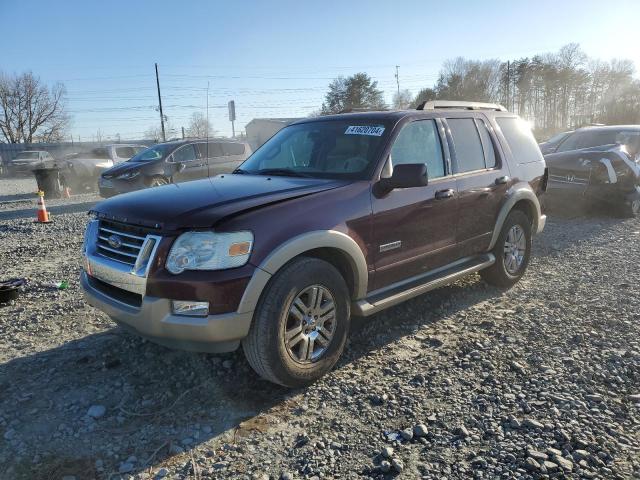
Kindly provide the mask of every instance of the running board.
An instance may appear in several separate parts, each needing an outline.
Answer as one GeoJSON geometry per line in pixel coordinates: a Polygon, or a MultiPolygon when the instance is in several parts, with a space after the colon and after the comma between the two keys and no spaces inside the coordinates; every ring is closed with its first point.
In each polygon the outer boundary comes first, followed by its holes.
{"type": "Polygon", "coordinates": [[[477,256],[468,257],[437,269],[372,292],[364,299],[352,303],[351,310],[353,315],[360,316],[370,316],[382,310],[398,304],[422,294],[453,282],[465,276],[491,266],[495,263],[495,257],[491,252],[477,256]]]}

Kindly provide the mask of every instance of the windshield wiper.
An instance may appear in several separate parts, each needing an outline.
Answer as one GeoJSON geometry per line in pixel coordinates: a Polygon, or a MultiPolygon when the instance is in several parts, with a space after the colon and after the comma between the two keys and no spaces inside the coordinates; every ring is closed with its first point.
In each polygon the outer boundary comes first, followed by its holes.
{"type": "Polygon", "coordinates": [[[312,176],[301,172],[284,168],[271,168],[269,169],[263,169],[258,171],[257,174],[262,175],[290,176],[295,177],[304,177],[308,178],[312,176]]]}
{"type": "Polygon", "coordinates": [[[249,174],[249,172],[240,168],[236,168],[232,173],[233,174],[249,174]]]}

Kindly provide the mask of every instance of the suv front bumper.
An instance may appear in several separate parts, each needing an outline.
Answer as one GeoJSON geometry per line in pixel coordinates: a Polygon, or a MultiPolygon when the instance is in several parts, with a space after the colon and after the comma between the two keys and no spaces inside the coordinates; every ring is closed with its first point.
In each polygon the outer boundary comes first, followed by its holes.
{"type": "Polygon", "coordinates": [[[81,273],[81,283],[87,303],[104,312],[120,325],[133,332],[154,342],[173,348],[184,350],[219,353],[232,351],[238,348],[241,339],[247,335],[254,312],[240,313],[236,312],[198,317],[172,314],[171,299],[143,296],[139,307],[122,302],[108,295],[99,289],[86,272],[81,273]]]}

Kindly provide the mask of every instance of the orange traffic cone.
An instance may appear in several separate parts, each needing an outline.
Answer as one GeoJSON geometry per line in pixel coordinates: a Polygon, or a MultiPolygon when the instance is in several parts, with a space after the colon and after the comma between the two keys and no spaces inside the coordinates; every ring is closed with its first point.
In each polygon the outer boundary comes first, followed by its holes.
{"type": "Polygon", "coordinates": [[[51,223],[48,212],[47,212],[44,200],[44,192],[39,190],[38,195],[38,200],[37,219],[34,221],[37,223],[51,223]]]}
{"type": "Polygon", "coordinates": [[[71,192],[69,187],[67,186],[68,187],[64,187],[63,196],[63,198],[67,198],[65,199],[71,198],[71,192]]]}

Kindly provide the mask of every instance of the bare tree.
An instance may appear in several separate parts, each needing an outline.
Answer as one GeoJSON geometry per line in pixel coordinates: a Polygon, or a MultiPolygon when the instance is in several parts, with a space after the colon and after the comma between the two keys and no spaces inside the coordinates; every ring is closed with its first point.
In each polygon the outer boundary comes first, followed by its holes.
{"type": "Polygon", "coordinates": [[[191,117],[189,125],[186,132],[189,137],[204,138],[209,136],[213,136],[215,133],[212,128],[211,124],[204,114],[200,112],[194,112],[191,117]]]}
{"type": "MultiPolygon", "coordinates": [[[[152,125],[145,131],[144,136],[146,139],[155,141],[156,142],[162,142],[162,130],[160,125],[152,125]]],[[[165,119],[164,123],[165,129],[165,133],[167,140],[177,137],[177,130],[169,120],[170,119],[165,119]]]]}
{"type": "Polygon", "coordinates": [[[0,131],[7,143],[31,143],[35,141],[58,141],[63,139],[69,123],[69,118],[65,111],[66,89],[60,82],[49,88],[45,85],[31,71],[22,74],[10,76],[5,74],[0,74],[0,131]]]}
{"type": "Polygon", "coordinates": [[[401,110],[410,108],[414,100],[412,94],[408,89],[404,89],[394,94],[392,101],[393,108],[401,110]]]}

